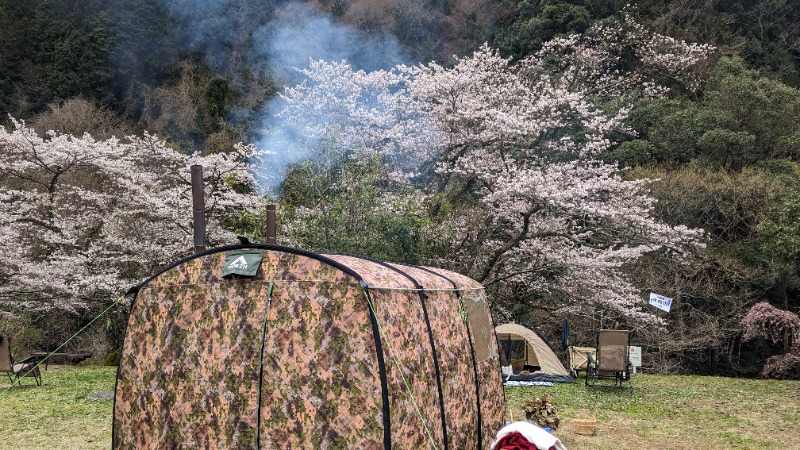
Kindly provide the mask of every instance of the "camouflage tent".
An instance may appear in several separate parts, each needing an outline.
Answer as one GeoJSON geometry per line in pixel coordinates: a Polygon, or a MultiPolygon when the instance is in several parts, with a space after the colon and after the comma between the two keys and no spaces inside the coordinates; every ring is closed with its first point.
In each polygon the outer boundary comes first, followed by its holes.
{"type": "Polygon", "coordinates": [[[311,253],[285,247],[248,244],[217,248],[180,261],[130,291],[134,298],[118,372],[114,407],[113,448],[243,448],[486,449],[503,422],[504,400],[497,348],[483,287],[469,278],[443,270],[381,262],[353,256],[311,253]]]}

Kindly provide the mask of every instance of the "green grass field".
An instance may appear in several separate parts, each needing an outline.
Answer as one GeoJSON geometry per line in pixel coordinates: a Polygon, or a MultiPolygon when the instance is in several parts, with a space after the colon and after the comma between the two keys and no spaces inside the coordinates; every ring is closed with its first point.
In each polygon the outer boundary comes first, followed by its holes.
{"type": "Polygon", "coordinates": [[[0,429],[4,438],[0,440],[0,449],[110,449],[113,398],[91,399],[92,394],[114,391],[116,367],[94,367],[50,366],[48,371],[42,371],[43,386],[37,387],[32,378],[23,378],[23,386],[11,385],[4,373],[0,381],[0,429]]]}
{"type": "MultiPolygon", "coordinates": [[[[506,389],[508,415],[517,420],[524,419],[523,404],[531,398],[548,392],[561,417],[561,426],[553,432],[571,449],[800,449],[800,381],[749,380],[715,377],[648,375],[634,375],[635,392],[632,398],[626,389],[605,388],[592,390],[581,383],[570,385],[561,384],[551,387],[510,387],[506,389]],[[597,410],[598,431],[593,437],[574,433],[573,419],[592,417],[597,410]]],[[[43,373],[44,386],[38,387],[26,379],[27,385],[11,387],[7,378],[0,378],[0,427],[3,437],[0,441],[0,449],[106,449],[110,448],[112,398],[98,398],[114,389],[115,368],[52,366],[43,373]]]]}
{"type": "Polygon", "coordinates": [[[717,377],[637,374],[633,376],[634,395],[630,396],[628,389],[610,387],[592,390],[581,382],[575,385],[558,384],[551,388],[506,387],[506,402],[509,413],[513,413],[515,419],[524,418],[523,404],[529,399],[548,392],[561,417],[561,426],[554,433],[570,449],[800,449],[800,381],[754,380],[717,377]],[[593,437],[575,434],[574,419],[592,418],[597,413],[597,433],[593,437]]]}

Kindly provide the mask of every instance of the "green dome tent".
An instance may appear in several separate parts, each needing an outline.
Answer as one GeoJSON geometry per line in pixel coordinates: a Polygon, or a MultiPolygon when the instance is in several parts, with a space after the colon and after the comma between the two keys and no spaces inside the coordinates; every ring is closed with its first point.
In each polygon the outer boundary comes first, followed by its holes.
{"type": "Polygon", "coordinates": [[[324,448],[485,449],[503,424],[504,400],[497,347],[483,287],[469,278],[444,270],[382,262],[347,255],[317,254],[279,246],[247,244],[213,249],[176,263],[129,291],[133,300],[117,378],[114,407],[113,448],[324,448]]]}

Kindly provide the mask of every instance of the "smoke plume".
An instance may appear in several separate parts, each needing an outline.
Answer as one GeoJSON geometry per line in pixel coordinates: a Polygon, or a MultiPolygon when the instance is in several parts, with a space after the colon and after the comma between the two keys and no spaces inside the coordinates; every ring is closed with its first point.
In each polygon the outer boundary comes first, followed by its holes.
{"type": "MultiPolygon", "coordinates": [[[[310,60],[338,61],[345,60],[355,70],[371,71],[386,69],[408,62],[399,45],[393,37],[380,34],[373,34],[334,22],[331,18],[316,11],[307,4],[293,3],[276,10],[273,20],[265,27],[258,30],[255,37],[256,47],[269,61],[270,75],[285,86],[293,86],[303,81],[303,75],[297,70],[309,67],[310,60]]],[[[277,114],[283,107],[283,100],[277,96],[265,107],[263,117],[263,138],[255,146],[270,153],[255,170],[264,188],[274,192],[290,166],[311,156],[308,143],[308,136],[277,114]]]]}
{"type": "MultiPolygon", "coordinates": [[[[378,32],[367,32],[336,21],[307,2],[294,2],[278,4],[273,1],[221,0],[161,0],[161,7],[172,25],[171,33],[182,48],[203,57],[206,63],[227,77],[240,77],[239,69],[244,63],[258,76],[269,77],[281,86],[290,87],[302,82],[303,76],[298,69],[308,68],[310,60],[339,61],[345,60],[353,69],[369,72],[412,62],[393,36],[378,32]]],[[[276,115],[284,107],[279,96],[266,104],[249,135],[256,136],[256,146],[267,153],[264,159],[254,162],[253,171],[264,189],[275,193],[290,165],[310,157],[308,138],[298,129],[276,115]]]]}

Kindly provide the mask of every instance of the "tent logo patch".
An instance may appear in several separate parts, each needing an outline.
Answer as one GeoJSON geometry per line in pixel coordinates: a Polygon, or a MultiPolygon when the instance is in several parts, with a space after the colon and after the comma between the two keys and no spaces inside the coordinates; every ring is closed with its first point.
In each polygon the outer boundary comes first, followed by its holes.
{"type": "Polygon", "coordinates": [[[259,269],[261,265],[264,251],[256,249],[248,249],[246,250],[237,250],[229,252],[226,255],[222,270],[222,278],[237,277],[257,277],[259,269]]]}

